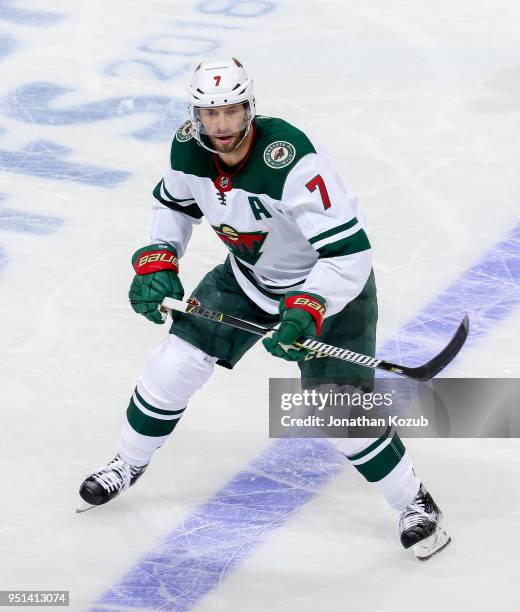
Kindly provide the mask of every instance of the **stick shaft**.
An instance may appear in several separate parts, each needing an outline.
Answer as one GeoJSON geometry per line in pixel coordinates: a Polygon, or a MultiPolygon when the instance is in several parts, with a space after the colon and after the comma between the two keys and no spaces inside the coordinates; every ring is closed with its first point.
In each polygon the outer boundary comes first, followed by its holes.
{"type": "MultiPolygon", "coordinates": [[[[347,349],[323,343],[315,339],[305,338],[300,338],[293,344],[299,348],[305,348],[314,353],[367,367],[373,369],[378,369],[417,380],[427,381],[436,375],[450,363],[462,348],[469,332],[469,320],[466,314],[447,346],[427,363],[416,367],[408,367],[351,351],[347,349]]],[[[228,314],[203,307],[199,304],[174,299],[167,297],[161,303],[160,310],[165,311],[172,310],[214,321],[215,323],[228,325],[261,336],[265,336],[276,328],[256,324],[228,314]]]]}

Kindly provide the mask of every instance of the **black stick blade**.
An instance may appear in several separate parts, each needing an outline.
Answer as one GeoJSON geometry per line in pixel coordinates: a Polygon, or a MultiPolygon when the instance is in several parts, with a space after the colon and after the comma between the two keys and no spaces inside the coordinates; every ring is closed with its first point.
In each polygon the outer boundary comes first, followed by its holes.
{"type": "Polygon", "coordinates": [[[466,314],[460,324],[451,340],[441,352],[424,365],[413,368],[402,367],[403,374],[425,382],[436,376],[440,372],[455,358],[462,348],[468,336],[469,330],[469,316],[466,314]]]}

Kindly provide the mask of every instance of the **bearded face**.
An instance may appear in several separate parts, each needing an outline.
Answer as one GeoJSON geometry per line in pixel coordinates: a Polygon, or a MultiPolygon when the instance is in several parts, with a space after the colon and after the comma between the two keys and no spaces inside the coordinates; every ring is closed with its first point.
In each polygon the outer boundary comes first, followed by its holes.
{"type": "Polygon", "coordinates": [[[229,153],[235,150],[242,139],[248,124],[249,114],[245,104],[234,104],[231,105],[212,108],[202,108],[198,109],[201,126],[201,133],[205,134],[210,140],[215,150],[220,153],[229,153]]]}

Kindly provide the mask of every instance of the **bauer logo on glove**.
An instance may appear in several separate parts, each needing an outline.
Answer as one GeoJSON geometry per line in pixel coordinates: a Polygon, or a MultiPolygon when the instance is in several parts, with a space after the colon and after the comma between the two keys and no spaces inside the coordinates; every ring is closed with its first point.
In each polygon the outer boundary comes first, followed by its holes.
{"type": "Polygon", "coordinates": [[[173,246],[166,244],[156,244],[138,249],[132,259],[132,264],[136,273],[132,282],[129,294],[130,303],[134,311],[144,316],[151,321],[158,324],[164,323],[164,318],[158,308],[162,300],[166,297],[171,297],[175,299],[182,299],[184,292],[182,284],[178,276],[179,267],[177,253],[173,246]]]}
{"type": "Polygon", "coordinates": [[[279,308],[281,316],[281,323],[279,329],[270,337],[262,341],[266,349],[273,355],[291,361],[303,361],[307,355],[307,351],[294,347],[293,343],[302,337],[315,339],[319,336],[326,310],[326,300],[317,294],[303,294],[299,292],[289,292],[280,302],[279,308]]]}
{"type": "Polygon", "coordinates": [[[158,250],[150,251],[146,251],[136,258],[136,255],[144,249],[140,249],[134,256],[135,261],[133,265],[137,274],[148,274],[159,270],[170,269],[177,273],[179,268],[177,255],[173,248],[165,245],[156,245],[160,247],[158,250]]]}

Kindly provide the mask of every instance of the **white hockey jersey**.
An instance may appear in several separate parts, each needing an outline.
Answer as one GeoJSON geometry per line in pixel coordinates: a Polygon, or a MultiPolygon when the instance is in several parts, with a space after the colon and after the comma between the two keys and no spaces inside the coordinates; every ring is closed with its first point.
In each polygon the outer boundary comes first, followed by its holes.
{"type": "Polygon", "coordinates": [[[258,116],[254,122],[254,139],[246,164],[235,174],[219,158],[201,147],[191,136],[191,123],[187,122],[177,130],[171,149],[170,167],[154,191],[155,199],[151,237],[153,243],[168,242],[176,248],[179,258],[184,253],[194,225],[206,219],[229,250],[232,269],[237,281],[246,295],[265,311],[272,314],[277,313],[280,296],[288,291],[298,290],[318,294],[327,300],[327,316],[335,314],[361,293],[373,266],[371,248],[365,230],[365,221],[355,195],[342,181],[329,154],[303,132],[282,119],[258,116]]]}

